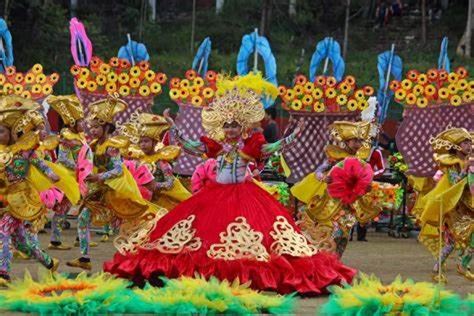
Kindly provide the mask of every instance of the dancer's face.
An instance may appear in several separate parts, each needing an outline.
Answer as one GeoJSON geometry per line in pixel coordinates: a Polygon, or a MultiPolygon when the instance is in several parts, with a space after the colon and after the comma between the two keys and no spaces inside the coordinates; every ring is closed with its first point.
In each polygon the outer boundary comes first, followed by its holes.
{"type": "Polygon", "coordinates": [[[0,144],[3,145],[8,145],[10,142],[11,136],[11,132],[9,128],[3,125],[0,125],[0,144]]]}
{"type": "Polygon", "coordinates": [[[352,152],[350,153],[355,153],[361,148],[363,144],[361,139],[355,138],[353,139],[349,139],[351,140],[346,141],[346,145],[349,149],[352,152]]]}
{"type": "Polygon", "coordinates": [[[462,142],[459,145],[461,149],[461,152],[465,155],[470,155],[472,150],[472,141],[470,140],[466,140],[462,142]]]}
{"type": "Polygon", "coordinates": [[[241,133],[242,129],[241,125],[235,121],[231,122],[233,123],[225,123],[223,127],[224,132],[227,139],[234,139],[239,137],[241,133]]]}
{"type": "Polygon", "coordinates": [[[103,137],[105,132],[104,126],[100,124],[97,120],[92,120],[90,123],[89,131],[92,138],[93,137],[94,139],[98,139],[103,137]]]}
{"type": "Polygon", "coordinates": [[[155,146],[153,139],[152,139],[149,137],[143,136],[145,137],[141,137],[139,143],[140,148],[145,154],[149,154],[153,153],[154,149],[154,144],[155,146]]]}
{"type": "Polygon", "coordinates": [[[48,131],[47,133],[46,128],[44,124],[39,124],[41,125],[36,126],[35,130],[39,132],[39,138],[42,142],[48,135],[48,131]]]}
{"type": "Polygon", "coordinates": [[[77,119],[75,126],[75,130],[77,133],[81,133],[84,132],[85,128],[85,124],[83,119],[79,119],[78,121],[77,119]]]}

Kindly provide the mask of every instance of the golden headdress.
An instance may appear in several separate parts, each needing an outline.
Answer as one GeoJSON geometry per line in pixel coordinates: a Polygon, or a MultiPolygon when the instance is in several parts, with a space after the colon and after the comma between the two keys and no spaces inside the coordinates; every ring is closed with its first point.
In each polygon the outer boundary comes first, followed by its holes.
{"type": "Polygon", "coordinates": [[[210,137],[217,140],[222,140],[224,137],[223,127],[225,123],[237,122],[245,130],[263,119],[265,114],[261,99],[263,95],[268,98],[275,98],[278,94],[278,90],[274,85],[263,79],[260,73],[251,73],[245,76],[237,77],[233,79],[222,79],[217,82],[217,95],[209,107],[203,109],[202,114],[202,125],[210,137]]]}
{"type": "Polygon", "coordinates": [[[341,121],[336,121],[329,126],[331,136],[337,141],[341,142],[346,141],[352,139],[360,139],[364,141],[368,141],[370,137],[371,126],[370,122],[364,121],[359,122],[341,121]]]}
{"type": "Polygon", "coordinates": [[[123,99],[118,98],[118,94],[111,95],[106,98],[95,102],[89,105],[90,110],[89,119],[96,119],[102,124],[109,123],[113,124],[115,115],[126,110],[127,104],[123,99]]]}
{"type": "Polygon", "coordinates": [[[165,118],[159,115],[148,113],[141,113],[139,114],[135,113],[131,115],[131,119],[126,123],[121,125],[119,128],[121,134],[128,137],[133,143],[138,143],[140,137],[145,136],[157,141],[161,141],[161,135],[171,127],[168,123],[165,118]]]}
{"type": "Polygon", "coordinates": [[[0,98],[0,111],[2,111],[4,118],[2,122],[10,128],[13,133],[19,133],[21,132],[26,133],[38,126],[44,123],[44,119],[40,112],[41,106],[35,101],[17,96],[11,95],[0,98]]]}
{"type": "Polygon", "coordinates": [[[84,118],[84,111],[82,106],[79,100],[76,95],[60,96],[55,96],[51,95],[47,100],[48,104],[60,115],[63,121],[67,125],[75,125],[76,121],[84,118]]]}
{"type": "Polygon", "coordinates": [[[469,131],[464,128],[449,128],[441,132],[437,136],[430,139],[430,143],[432,147],[434,152],[440,154],[449,152],[450,149],[460,150],[459,144],[466,140],[472,140],[473,136],[469,131]]]}

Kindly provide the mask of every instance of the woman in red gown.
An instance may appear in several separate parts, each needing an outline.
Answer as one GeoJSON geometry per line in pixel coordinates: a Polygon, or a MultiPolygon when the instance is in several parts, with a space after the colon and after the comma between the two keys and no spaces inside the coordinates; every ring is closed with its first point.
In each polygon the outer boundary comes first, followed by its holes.
{"type": "Polygon", "coordinates": [[[287,210],[268,193],[253,183],[248,175],[248,164],[288,145],[300,131],[302,124],[289,137],[272,144],[266,144],[262,133],[255,133],[250,136],[242,135],[252,124],[263,119],[264,111],[259,95],[251,90],[234,88],[217,97],[211,105],[202,112],[203,126],[210,137],[202,137],[200,141],[183,140],[178,130],[174,130],[186,150],[204,154],[209,158],[216,158],[216,182],[207,185],[193,196],[177,206],[160,220],[146,242],[133,253],[117,253],[111,261],[105,263],[104,270],[113,274],[139,282],[146,279],[153,284],[162,276],[169,278],[199,274],[208,278],[212,276],[231,281],[237,279],[242,283],[251,281],[251,288],[286,293],[296,292],[306,295],[314,295],[325,293],[328,286],[351,281],[355,274],[354,270],[343,265],[336,256],[328,253],[308,241],[297,226],[287,210]]]}

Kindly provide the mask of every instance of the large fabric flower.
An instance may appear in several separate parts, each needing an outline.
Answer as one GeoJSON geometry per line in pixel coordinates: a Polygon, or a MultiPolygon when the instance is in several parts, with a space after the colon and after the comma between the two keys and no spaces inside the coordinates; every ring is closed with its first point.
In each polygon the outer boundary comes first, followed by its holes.
{"type": "Polygon", "coordinates": [[[373,176],[373,171],[370,165],[363,162],[356,158],[350,157],[339,163],[332,168],[329,174],[331,182],[328,186],[328,192],[331,197],[339,199],[344,203],[348,204],[352,203],[367,192],[367,190],[370,186],[373,176]]]}
{"type": "Polygon", "coordinates": [[[137,166],[135,162],[129,160],[125,160],[124,163],[125,165],[132,175],[136,182],[143,198],[147,200],[151,200],[153,192],[144,186],[149,183],[154,179],[153,175],[145,165],[141,165],[137,166]]]}
{"type": "Polygon", "coordinates": [[[87,195],[88,189],[87,184],[85,180],[87,176],[91,174],[93,170],[92,155],[91,148],[87,145],[83,145],[79,152],[78,157],[77,167],[76,174],[79,185],[80,192],[82,196],[87,195]]]}

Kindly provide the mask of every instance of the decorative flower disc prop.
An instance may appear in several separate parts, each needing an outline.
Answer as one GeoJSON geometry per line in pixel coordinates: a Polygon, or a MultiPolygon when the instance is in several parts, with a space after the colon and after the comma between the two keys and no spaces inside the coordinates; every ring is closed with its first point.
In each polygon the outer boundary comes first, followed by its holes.
{"type": "Polygon", "coordinates": [[[24,73],[18,72],[14,66],[7,67],[4,74],[0,73],[0,92],[4,95],[10,95],[12,94],[20,96],[27,99],[32,99],[36,101],[42,100],[53,93],[53,87],[58,82],[60,77],[56,72],[49,75],[43,74],[43,66],[40,64],[35,64],[30,70],[24,73]]]}
{"type": "Polygon", "coordinates": [[[356,158],[350,157],[338,163],[330,170],[329,175],[331,180],[328,186],[328,192],[331,197],[339,199],[346,204],[350,204],[352,203],[367,192],[371,185],[373,176],[373,171],[370,165],[356,158]]]}
{"type": "Polygon", "coordinates": [[[166,83],[168,77],[163,73],[158,73],[152,70],[148,61],[142,61],[134,66],[127,60],[116,57],[112,57],[107,64],[98,57],[94,56],[91,60],[89,67],[82,67],[78,65],[74,65],[69,69],[75,80],[75,85],[78,89],[87,93],[102,94],[108,94],[117,92],[121,97],[135,96],[146,97],[159,95],[162,91],[162,85],[166,83]]]}
{"type": "Polygon", "coordinates": [[[347,285],[343,287],[333,287],[330,289],[331,293],[329,300],[321,309],[321,314],[326,315],[345,315],[349,316],[364,315],[470,315],[469,310],[473,303],[469,299],[463,302],[457,294],[439,287],[434,284],[426,282],[415,282],[409,279],[404,281],[398,276],[390,285],[383,285],[381,281],[374,276],[361,275],[360,280],[355,281],[353,285],[347,285]]]}
{"type": "Polygon", "coordinates": [[[304,75],[298,75],[295,80],[294,87],[279,86],[279,93],[282,103],[283,108],[290,111],[315,112],[344,112],[361,111],[369,107],[368,98],[374,94],[374,89],[370,86],[365,86],[361,88],[357,86],[355,77],[351,76],[347,76],[338,83],[334,77],[330,76],[320,76],[316,77],[314,82],[309,81],[304,75]]]}
{"type": "Polygon", "coordinates": [[[468,71],[463,67],[459,67],[453,72],[449,73],[445,70],[431,69],[425,73],[421,73],[416,70],[407,71],[406,78],[401,81],[394,80],[390,84],[390,88],[395,94],[395,100],[402,105],[409,107],[415,107],[424,108],[431,105],[440,104],[448,104],[453,106],[457,106],[474,101],[474,80],[470,80],[468,71]]]}
{"type": "Polygon", "coordinates": [[[217,73],[211,70],[207,71],[204,78],[199,75],[195,70],[191,69],[186,71],[184,79],[176,78],[172,78],[169,83],[170,90],[169,93],[170,98],[179,105],[185,104],[200,107],[208,106],[214,97],[216,89],[216,82],[218,77],[217,73]]]}
{"type": "Polygon", "coordinates": [[[49,272],[40,274],[39,281],[34,281],[28,272],[23,279],[12,282],[6,290],[0,292],[0,311],[12,311],[34,313],[45,315],[87,315],[137,313],[158,314],[201,314],[212,313],[250,314],[261,313],[288,314],[292,312],[295,300],[293,296],[265,295],[250,289],[247,284],[240,285],[238,281],[232,283],[219,281],[213,278],[207,281],[203,278],[198,277],[194,279],[185,277],[173,280],[163,279],[165,285],[161,288],[153,287],[147,284],[143,289],[130,288],[130,282],[103,273],[95,274],[89,277],[84,273],[79,274],[76,278],[70,279],[58,274],[53,275],[49,272]]]}

